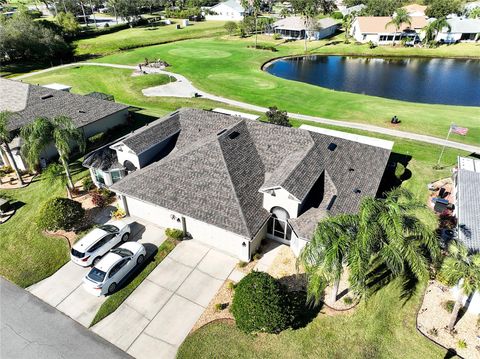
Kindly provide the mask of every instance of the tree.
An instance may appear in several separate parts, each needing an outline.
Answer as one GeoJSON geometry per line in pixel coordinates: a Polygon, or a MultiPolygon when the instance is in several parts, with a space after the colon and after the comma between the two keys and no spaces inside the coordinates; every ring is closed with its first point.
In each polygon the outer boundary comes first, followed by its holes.
{"type": "Polygon", "coordinates": [[[84,216],[85,211],[82,207],[81,203],[70,199],[56,197],[58,198],[53,198],[44,203],[40,208],[36,221],[40,229],[49,230],[71,230],[75,228],[84,216]]]}
{"type": "Polygon", "coordinates": [[[70,189],[74,188],[73,183],[69,169],[68,162],[69,155],[71,151],[71,144],[76,143],[82,153],[85,149],[86,143],[82,131],[76,128],[71,119],[65,116],[60,116],[52,119],[44,118],[38,118],[33,122],[27,125],[21,129],[21,135],[25,142],[22,151],[26,158],[28,163],[33,166],[37,165],[41,154],[52,142],[57,150],[59,157],[64,169],[70,189]]]}
{"type": "Polygon", "coordinates": [[[368,0],[366,3],[366,8],[364,9],[365,15],[372,16],[390,16],[394,13],[396,9],[401,8],[405,4],[405,0],[368,0]]]}
{"type": "Polygon", "coordinates": [[[462,306],[464,296],[470,296],[476,291],[480,291],[480,253],[474,254],[470,253],[465,245],[453,242],[449,247],[449,255],[443,262],[440,273],[449,285],[458,285],[460,290],[452,312],[451,318],[448,326],[449,330],[453,330],[457,320],[459,312],[462,306]]]}
{"type": "Polygon", "coordinates": [[[395,42],[396,36],[400,29],[403,24],[408,24],[410,27],[411,23],[411,18],[409,14],[407,13],[406,9],[397,9],[396,14],[392,19],[391,21],[386,24],[385,28],[387,28],[391,25],[395,25],[395,33],[393,37],[393,44],[395,47],[395,42]]]}
{"type": "Polygon", "coordinates": [[[317,23],[316,18],[319,12],[319,0],[295,0],[291,1],[295,13],[297,13],[301,15],[304,21],[305,28],[304,47],[304,51],[307,52],[307,43],[309,34],[313,29],[317,23]]]}
{"type": "Polygon", "coordinates": [[[353,13],[351,14],[349,14],[343,17],[343,26],[345,33],[345,43],[349,43],[350,30],[352,26],[354,19],[356,15],[353,13]]]}
{"type": "Polygon", "coordinates": [[[73,36],[74,35],[80,30],[80,27],[78,22],[73,14],[69,12],[68,13],[60,12],[55,18],[56,23],[62,28],[62,31],[63,35],[73,36]]]}
{"type": "Polygon", "coordinates": [[[70,187],[68,185],[68,181],[66,176],[64,170],[63,166],[58,163],[51,163],[46,169],[43,173],[43,178],[49,185],[53,186],[59,184],[62,186],[66,187],[67,195],[69,199],[72,199],[72,195],[70,187]]]}
{"type": "Polygon", "coordinates": [[[438,33],[439,32],[446,28],[450,31],[451,27],[445,18],[439,18],[441,19],[436,19],[433,21],[427,24],[423,29],[423,30],[425,34],[423,41],[427,45],[434,41],[438,33]]]}
{"type": "Polygon", "coordinates": [[[427,8],[425,12],[426,16],[436,18],[444,18],[451,14],[460,14],[462,10],[462,2],[459,0],[432,0],[427,8]]]}
{"type": "Polygon", "coordinates": [[[283,7],[280,12],[280,16],[281,18],[285,18],[289,16],[290,16],[290,11],[287,9],[289,8],[283,7]]]}
{"type": "Polygon", "coordinates": [[[291,127],[291,124],[289,123],[289,119],[286,111],[281,111],[275,106],[271,107],[269,107],[269,109],[266,113],[266,115],[267,119],[270,123],[287,127],[291,127]]]}
{"type": "Polygon", "coordinates": [[[472,19],[480,18],[480,7],[478,7],[474,9],[469,12],[468,17],[472,19]]]}
{"type": "Polygon", "coordinates": [[[262,0],[242,0],[242,5],[246,12],[250,10],[253,16],[254,20],[255,42],[255,48],[257,48],[258,40],[258,33],[257,35],[258,30],[257,23],[258,19],[258,15],[259,15],[261,10],[262,0]]]}
{"type": "Polygon", "coordinates": [[[421,279],[427,277],[429,261],[437,258],[439,251],[435,233],[417,218],[418,212],[424,205],[416,201],[411,193],[400,187],[387,193],[385,198],[379,199],[367,197],[362,200],[358,214],[334,217],[320,222],[313,238],[302,251],[300,258],[307,271],[309,297],[318,300],[326,284],[337,283],[343,270],[342,263],[349,268],[349,281],[353,291],[362,296],[367,296],[379,270],[382,270],[386,278],[412,278],[421,279]]]}
{"type": "Polygon", "coordinates": [[[319,0],[319,6],[323,14],[330,14],[336,9],[336,5],[334,0],[319,0]]]}
{"type": "Polygon", "coordinates": [[[226,31],[227,31],[229,35],[234,35],[238,28],[236,23],[232,21],[229,21],[225,23],[224,27],[226,31]]]}
{"type": "Polygon", "coordinates": [[[6,155],[13,169],[20,184],[23,185],[24,183],[21,175],[15,160],[12,154],[9,145],[10,140],[11,142],[11,134],[7,127],[8,127],[8,121],[12,113],[5,111],[0,111],[0,147],[6,155]]]}

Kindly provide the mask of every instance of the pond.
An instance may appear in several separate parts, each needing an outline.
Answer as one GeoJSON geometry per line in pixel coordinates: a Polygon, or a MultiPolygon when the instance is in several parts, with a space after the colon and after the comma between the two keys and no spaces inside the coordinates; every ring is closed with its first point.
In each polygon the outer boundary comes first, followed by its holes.
{"type": "Polygon", "coordinates": [[[319,55],[279,59],[271,63],[265,69],[268,73],[286,79],[299,81],[331,89],[413,102],[473,106],[480,106],[480,60],[409,58],[383,58],[332,56],[320,56],[319,55]]]}

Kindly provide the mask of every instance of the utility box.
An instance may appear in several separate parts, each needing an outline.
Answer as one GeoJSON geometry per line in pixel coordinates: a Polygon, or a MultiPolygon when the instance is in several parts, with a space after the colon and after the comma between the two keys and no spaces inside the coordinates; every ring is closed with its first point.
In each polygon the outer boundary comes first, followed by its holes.
{"type": "Polygon", "coordinates": [[[185,27],[189,26],[189,20],[187,19],[183,19],[182,22],[182,26],[185,27]]]}

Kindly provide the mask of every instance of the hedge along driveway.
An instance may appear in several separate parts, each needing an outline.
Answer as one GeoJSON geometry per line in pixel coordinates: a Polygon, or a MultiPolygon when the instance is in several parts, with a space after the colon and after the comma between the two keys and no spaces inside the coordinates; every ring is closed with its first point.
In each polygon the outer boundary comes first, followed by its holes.
{"type": "MultiPolygon", "coordinates": [[[[389,122],[394,113],[403,121],[397,129],[419,133],[445,138],[452,121],[471,130],[467,136],[451,135],[451,140],[472,144],[480,144],[479,107],[454,106],[413,103],[364,95],[331,90],[303,83],[282,79],[263,72],[260,66],[272,58],[299,53],[299,49],[288,44],[277,45],[278,52],[259,50],[247,47],[252,41],[217,39],[198,39],[141,48],[96,59],[95,62],[102,62],[134,65],[144,61],[145,57],[165,60],[172,65],[169,70],[184,75],[203,91],[232,99],[266,107],[276,105],[282,109],[291,112],[355,122],[366,123],[390,128],[389,122]]],[[[321,53],[326,50],[318,44],[314,51],[321,53]]],[[[332,53],[336,45],[324,47],[332,53]]],[[[363,54],[364,46],[358,48],[363,54]]],[[[408,51],[403,54],[408,57],[408,51]]],[[[352,46],[351,51],[357,49],[352,46]]]]}

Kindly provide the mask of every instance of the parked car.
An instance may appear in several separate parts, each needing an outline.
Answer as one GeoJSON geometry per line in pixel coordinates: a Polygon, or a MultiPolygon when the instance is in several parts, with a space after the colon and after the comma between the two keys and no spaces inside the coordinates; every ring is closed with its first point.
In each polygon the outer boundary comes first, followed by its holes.
{"type": "Polygon", "coordinates": [[[119,285],[137,265],[141,264],[145,260],[146,252],[145,248],[142,244],[135,242],[127,242],[117,248],[113,249],[93,267],[83,280],[85,290],[94,295],[99,296],[113,293],[119,285]]]}
{"type": "Polygon", "coordinates": [[[94,229],[90,232],[73,246],[71,252],[71,260],[75,263],[84,267],[97,264],[101,257],[114,247],[121,242],[126,242],[128,239],[131,231],[129,225],[122,221],[114,221],[94,229]]]}

